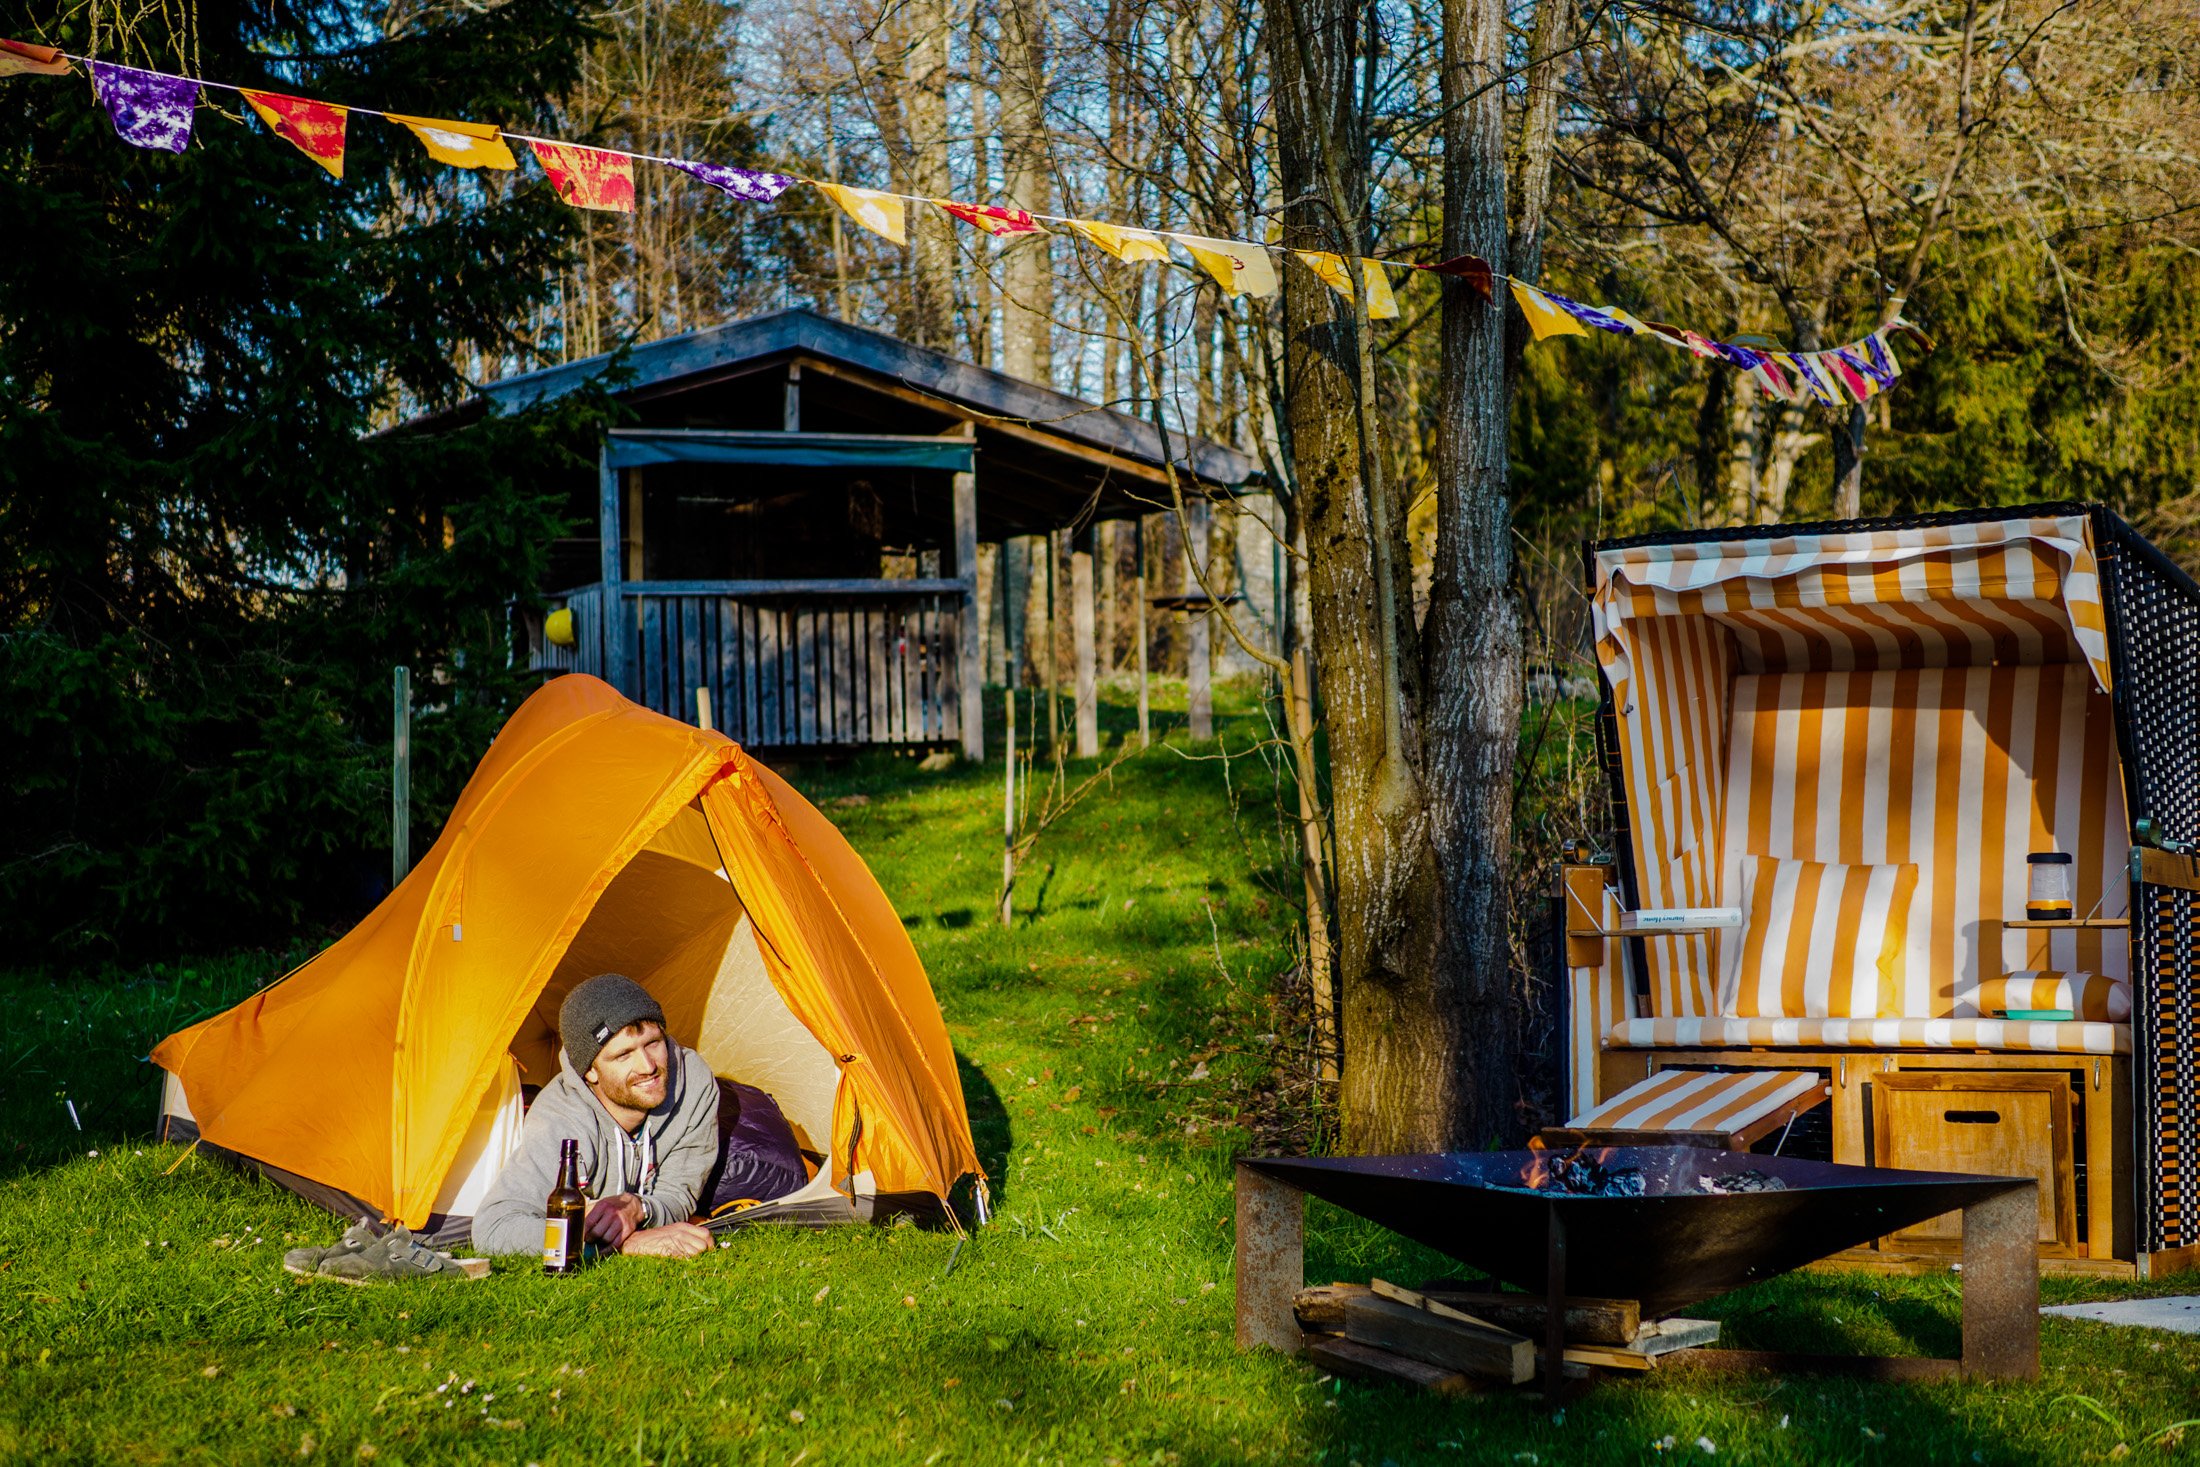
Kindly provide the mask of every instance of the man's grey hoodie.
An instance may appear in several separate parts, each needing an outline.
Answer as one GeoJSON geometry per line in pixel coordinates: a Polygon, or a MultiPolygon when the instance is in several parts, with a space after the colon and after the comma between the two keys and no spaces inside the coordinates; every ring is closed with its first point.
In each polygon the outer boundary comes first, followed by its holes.
{"type": "Polygon", "coordinates": [[[696,1211],[711,1169],[719,1159],[717,1082],[709,1064],[698,1054],[667,1040],[668,1095],[633,1137],[628,1136],[560,1049],[558,1075],[537,1094],[525,1117],[519,1147],[494,1182],[472,1220],[473,1248],[484,1254],[538,1253],[543,1245],[546,1202],[556,1180],[561,1140],[576,1139],[585,1190],[592,1201],[629,1192],[642,1197],[646,1228],[687,1220],[696,1211]]]}

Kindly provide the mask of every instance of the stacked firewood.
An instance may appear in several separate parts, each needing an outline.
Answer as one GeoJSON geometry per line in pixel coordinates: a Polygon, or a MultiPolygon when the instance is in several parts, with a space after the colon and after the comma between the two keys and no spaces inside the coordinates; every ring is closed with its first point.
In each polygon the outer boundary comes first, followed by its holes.
{"type": "MultiPolygon", "coordinates": [[[[1541,1370],[1549,1322],[1547,1301],[1531,1294],[1470,1292],[1439,1287],[1417,1292],[1378,1279],[1367,1285],[1341,1283],[1307,1288],[1296,1295],[1295,1310],[1309,1359],[1338,1376],[1405,1382],[1448,1394],[1530,1382],[1541,1370]]],[[[1717,1321],[1678,1319],[1644,1321],[1635,1300],[1569,1298],[1564,1301],[1562,1366],[1566,1376],[1580,1378],[1594,1370],[1647,1371],[1672,1352],[1708,1345],[1718,1337],[1717,1321]]]]}

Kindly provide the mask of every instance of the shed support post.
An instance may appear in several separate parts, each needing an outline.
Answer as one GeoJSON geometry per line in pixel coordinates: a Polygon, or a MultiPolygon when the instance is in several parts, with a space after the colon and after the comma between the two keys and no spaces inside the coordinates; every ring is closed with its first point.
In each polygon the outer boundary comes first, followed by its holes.
{"type": "Polygon", "coordinates": [[[1089,524],[1073,537],[1071,557],[1071,589],[1075,679],[1074,710],[1077,755],[1082,758],[1096,757],[1100,751],[1096,696],[1094,527],[1089,524]]]}
{"type": "Polygon", "coordinates": [[[599,449],[599,531],[601,539],[601,578],[603,590],[601,617],[603,643],[601,664],[605,681],[622,694],[628,694],[626,663],[631,628],[622,592],[624,573],[624,547],[621,535],[620,473],[610,465],[607,443],[599,449]]]}
{"type": "Polygon", "coordinates": [[[958,472],[953,477],[954,574],[964,585],[958,637],[958,679],[960,699],[961,751],[965,759],[976,762],[984,759],[983,716],[984,651],[978,595],[978,554],[975,472],[958,472]]]}
{"type": "MultiPolygon", "coordinates": [[[[1213,738],[1212,709],[1211,617],[1219,613],[1219,603],[1210,599],[1205,609],[1192,611],[1188,617],[1187,656],[1187,691],[1190,739],[1201,741],[1213,738]]],[[[1187,591],[1199,591],[1203,582],[1211,588],[1216,579],[1210,557],[1211,531],[1211,510],[1203,499],[1187,506],[1185,556],[1198,572],[1187,591]]]]}

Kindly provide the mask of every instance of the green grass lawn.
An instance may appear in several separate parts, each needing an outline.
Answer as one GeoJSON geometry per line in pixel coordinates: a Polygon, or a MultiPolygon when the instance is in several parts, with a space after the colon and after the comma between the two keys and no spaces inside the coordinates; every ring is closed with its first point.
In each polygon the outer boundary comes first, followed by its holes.
{"type": "MultiPolygon", "coordinates": [[[[330,1242],[342,1224],[270,1185],[147,1139],[158,1087],[144,1054],[168,1030],[241,997],[302,954],[258,952],[119,975],[0,975],[7,1052],[0,1078],[0,1455],[9,1460],[672,1463],[1632,1462],[1653,1459],[1794,1462],[2044,1462],[2175,1455],[2182,1441],[2146,1437],[2200,1411],[2200,1339],[2048,1319],[2039,1385],[1893,1387],[1679,1373],[1599,1387],[1556,1418],[1520,1393],[1457,1401],[1331,1381],[1301,1363],[1232,1347],[1230,1163],[1288,1045],[1268,1004],[1292,920],[1269,780],[1259,764],[1189,756],[1155,748],[1116,771],[1113,790],[1058,825],[1034,858],[1012,932],[993,922],[1001,809],[997,770],[924,774],[885,756],[790,772],[862,849],[911,925],[959,1050],[981,1153],[995,1172],[996,1221],[967,1239],[909,1228],[747,1234],[692,1264],[614,1259],[575,1279],[547,1280],[526,1260],[501,1263],[486,1283],[357,1289],[289,1280],[278,1258],[291,1241],[330,1242]]],[[[1809,1350],[1954,1354],[1958,1297],[1951,1280],[1807,1275],[1719,1300],[1731,1343],[1809,1350]]],[[[1318,1204],[1308,1232],[1310,1277],[1415,1281],[1453,1268],[1318,1204]]],[[[2051,1300],[2127,1296],[2135,1287],[2048,1281],[2051,1300]]],[[[1223,724],[1233,749],[1259,736],[1259,718],[1239,701],[1223,724]]]]}

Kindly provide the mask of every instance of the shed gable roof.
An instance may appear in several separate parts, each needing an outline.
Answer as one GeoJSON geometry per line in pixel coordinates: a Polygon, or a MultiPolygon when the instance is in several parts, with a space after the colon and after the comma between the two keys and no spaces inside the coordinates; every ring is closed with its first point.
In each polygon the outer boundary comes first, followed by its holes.
{"type": "MultiPolygon", "coordinates": [[[[816,357],[879,377],[968,411],[974,417],[1022,426],[1155,467],[1167,463],[1225,490],[1246,487],[1259,475],[1253,459],[1228,447],[1190,434],[1163,434],[1145,420],[803,308],[791,308],[630,347],[625,358],[630,378],[620,393],[659,390],[684,378],[717,375],[744,364],[762,365],[774,358],[816,357]]],[[[503,379],[482,388],[480,396],[496,409],[517,409],[563,396],[605,373],[613,354],[603,354],[503,379]]]]}

